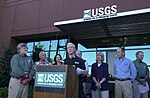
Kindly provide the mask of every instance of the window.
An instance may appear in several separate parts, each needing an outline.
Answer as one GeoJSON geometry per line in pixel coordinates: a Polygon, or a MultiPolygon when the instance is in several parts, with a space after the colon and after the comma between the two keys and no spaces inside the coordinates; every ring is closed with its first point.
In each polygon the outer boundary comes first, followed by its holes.
{"type": "Polygon", "coordinates": [[[28,51],[29,52],[33,51],[33,42],[29,42],[31,43],[27,43],[28,51]]]}
{"type": "MultiPolygon", "coordinates": [[[[140,51],[138,50],[126,50],[125,53],[126,57],[132,60],[132,61],[136,59],[136,56],[135,55],[137,51],[140,51]]],[[[144,52],[144,57],[143,61],[148,65],[150,65],[150,59],[149,61],[150,53],[150,49],[146,50],[139,50],[144,52]]]]}
{"type": "MultiPolygon", "coordinates": [[[[28,56],[32,56],[32,54],[34,50],[35,46],[40,45],[38,44],[42,45],[47,57],[53,59],[56,54],[57,50],[57,48],[58,40],[51,40],[47,41],[43,41],[35,42],[31,42],[27,43],[28,49],[28,53],[27,54],[28,56]]],[[[66,52],[65,47],[62,47],[62,48],[58,50],[58,52],[62,57],[64,60],[66,57],[66,52]]],[[[62,39],[60,40],[59,41],[59,45],[61,46],[65,46],[67,42],[67,39],[62,39]]]]}
{"type": "Polygon", "coordinates": [[[40,42],[42,46],[43,45],[44,45],[44,49],[47,50],[49,50],[50,41],[42,41],[40,42]]]}
{"type": "Polygon", "coordinates": [[[82,52],[82,58],[86,60],[87,60],[88,64],[91,65],[96,62],[96,52],[82,52]]]}
{"type": "Polygon", "coordinates": [[[52,40],[51,43],[51,50],[56,50],[57,48],[57,44],[58,40],[52,40]]]}
{"type": "Polygon", "coordinates": [[[66,51],[59,51],[59,53],[62,57],[63,61],[66,57],[66,51]]]}
{"type": "MultiPolygon", "coordinates": [[[[117,47],[105,48],[92,48],[88,49],[83,46],[80,44],[78,44],[78,50],[81,50],[82,52],[82,58],[86,60],[87,60],[87,61],[89,65],[89,74],[91,74],[91,65],[96,62],[96,51],[101,52],[105,53],[104,54],[104,62],[107,62],[108,63],[110,67],[109,66],[109,71],[112,75],[113,73],[113,63],[116,58],[117,58],[116,55],[116,51],[117,47]]],[[[60,40],[54,40],[44,41],[40,41],[40,44],[43,45],[44,45],[44,47],[47,57],[52,58],[50,59],[54,59],[54,56],[56,55],[57,49],[57,45],[59,41],[59,43],[60,46],[64,46],[60,48],[59,48],[58,52],[62,57],[64,60],[66,57],[66,52],[65,48],[67,41],[67,39],[62,39],[60,40]]],[[[125,47],[125,53],[126,57],[132,60],[135,60],[136,58],[135,54],[136,54],[137,50],[138,52],[139,50],[144,52],[144,58],[143,60],[149,67],[150,70],[150,59],[149,61],[150,53],[150,45],[147,46],[139,46],[125,47]]],[[[34,51],[34,47],[37,45],[38,45],[39,42],[30,42],[28,43],[27,44],[28,48],[28,52],[27,54],[28,56],[32,56],[32,52],[34,51]]]]}

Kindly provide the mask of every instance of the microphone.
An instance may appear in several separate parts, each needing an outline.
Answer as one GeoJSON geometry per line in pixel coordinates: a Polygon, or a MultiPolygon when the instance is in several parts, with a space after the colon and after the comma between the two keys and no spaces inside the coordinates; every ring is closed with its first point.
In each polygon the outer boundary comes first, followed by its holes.
{"type": "Polygon", "coordinates": [[[64,61],[62,60],[59,61],[62,63],[64,63],[64,61]]]}

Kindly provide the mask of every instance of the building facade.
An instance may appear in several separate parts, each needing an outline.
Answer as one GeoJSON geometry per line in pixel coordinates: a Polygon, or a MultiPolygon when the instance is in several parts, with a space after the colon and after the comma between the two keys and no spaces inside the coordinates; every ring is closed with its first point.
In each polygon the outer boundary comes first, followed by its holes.
{"type": "MultiPolygon", "coordinates": [[[[63,39],[70,37],[74,40],[90,48],[90,47],[90,45],[95,43],[93,42],[89,44],[89,40],[94,39],[96,39],[101,38],[99,39],[109,38],[109,39],[111,43],[112,36],[114,36],[114,41],[117,35],[110,34],[111,30],[112,26],[110,29],[107,22],[106,26],[104,27],[101,25],[104,32],[102,33],[107,33],[102,38],[96,35],[98,37],[93,36],[92,38],[88,38],[88,36],[83,36],[81,31],[82,38],[78,39],[79,36],[77,36],[74,37],[73,33],[77,31],[80,36],[80,32],[78,32],[78,30],[70,32],[69,29],[62,28],[58,29],[56,26],[62,25],[64,24],[59,23],[55,26],[54,23],[57,22],[65,21],[69,20],[82,19],[85,10],[91,9],[96,12],[93,12],[93,15],[100,14],[104,15],[106,14],[110,14],[113,10],[110,8],[114,5],[118,6],[114,8],[116,8],[117,12],[115,13],[121,13],[130,11],[141,10],[145,9],[149,10],[150,5],[150,1],[148,0],[126,0],[122,1],[114,0],[64,0],[1,0],[0,3],[0,35],[1,33],[0,40],[0,45],[7,46],[5,47],[10,46],[14,49],[15,49],[17,43],[20,42],[43,41],[41,40],[63,39]],[[88,43],[84,44],[84,42],[88,42],[88,43]],[[85,39],[82,43],[83,38],[85,39]],[[110,32],[108,32],[108,29],[109,29],[110,32]],[[105,28],[106,27],[107,31],[105,28]]],[[[143,39],[145,36],[149,38],[148,34],[150,29],[147,26],[144,32],[142,26],[140,29],[136,28],[129,29],[134,31],[127,35],[131,35],[139,34],[146,35],[142,37],[143,39]],[[134,30],[137,29],[139,30],[134,30]]],[[[140,23],[144,25],[150,25],[150,22],[148,18],[146,20],[144,17],[144,19],[137,23],[134,21],[136,25],[140,24],[140,23]]],[[[138,14],[142,15],[144,16],[146,12],[147,18],[149,15],[148,10],[143,12],[136,13],[132,12],[131,15],[138,14]]],[[[121,32],[122,30],[126,30],[122,33],[126,32],[127,33],[125,26],[124,28],[123,26],[121,30],[117,29],[117,30],[113,32],[121,32]]],[[[122,34],[118,36],[120,37],[124,36],[127,34],[122,34]]],[[[2,52],[2,48],[0,48],[0,55],[2,52]]],[[[124,13],[124,17],[129,14],[124,13]]],[[[115,22],[114,21],[111,25],[115,24],[115,22]]],[[[80,29],[81,28],[76,28],[76,25],[75,27],[76,29],[80,29]]],[[[133,43],[133,44],[138,45],[137,43],[133,43]]],[[[72,23],[74,22],[72,22],[67,24],[67,25],[72,23]]],[[[128,23],[124,23],[126,24],[130,24],[130,22],[128,23]]],[[[110,43],[110,47],[113,46],[110,43]]],[[[98,45],[97,47],[100,47],[101,45],[98,45]]],[[[97,45],[93,45],[92,47],[96,46],[97,45]]],[[[117,19],[121,18],[119,17],[119,15],[117,19]]],[[[125,20],[121,23],[123,24],[125,20]]],[[[143,43],[142,41],[140,44],[143,43]]],[[[120,45],[115,45],[117,46],[121,45],[119,44],[120,45]]],[[[130,27],[130,25],[127,26],[130,27]]],[[[112,21],[111,19],[110,22],[112,21]]],[[[70,29],[73,30],[75,29],[70,29]]],[[[148,44],[150,43],[145,43],[148,44]]]]}

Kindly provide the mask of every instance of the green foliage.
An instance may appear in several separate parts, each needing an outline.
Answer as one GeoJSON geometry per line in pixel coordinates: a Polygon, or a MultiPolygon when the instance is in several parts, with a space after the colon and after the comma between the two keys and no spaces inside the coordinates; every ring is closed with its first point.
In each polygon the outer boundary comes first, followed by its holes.
{"type": "MultiPolygon", "coordinates": [[[[1,87],[0,90],[0,98],[7,98],[8,94],[8,88],[6,87],[1,87]]],[[[33,85],[31,85],[30,84],[29,89],[28,93],[29,92],[28,94],[28,98],[33,98],[33,85]]]]}
{"type": "Polygon", "coordinates": [[[45,49],[44,44],[42,44],[39,42],[38,41],[37,49],[42,49],[44,52],[45,49]]]}
{"type": "Polygon", "coordinates": [[[0,62],[0,87],[8,86],[9,81],[10,77],[10,69],[11,71],[10,65],[10,61],[13,55],[13,53],[11,49],[9,48],[7,48],[3,47],[3,54],[1,55],[0,62]]]}
{"type": "Polygon", "coordinates": [[[55,61],[51,58],[48,58],[48,61],[53,64],[54,62],[55,61]]]}
{"type": "Polygon", "coordinates": [[[39,61],[40,60],[39,55],[40,52],[45,50],[44,45],[39,42],[37,46],[36,45],[32,56],[34,62],[39,61]]]}
{"type": "Polygon", "coordinates": [[[0,90],[0,98],[7,98],[8,94],[8,88],[6,87],[1,87],[0,90]]]}
{"type": "Polygon", "coordinates": [[[28,98],[33,98],[33,91],[34,89],[33,90],[34,86],[33,88],[34,84],[33,83],[31,83],[35,81],[31,81],[30,85],[29,85],[28,98]]]}

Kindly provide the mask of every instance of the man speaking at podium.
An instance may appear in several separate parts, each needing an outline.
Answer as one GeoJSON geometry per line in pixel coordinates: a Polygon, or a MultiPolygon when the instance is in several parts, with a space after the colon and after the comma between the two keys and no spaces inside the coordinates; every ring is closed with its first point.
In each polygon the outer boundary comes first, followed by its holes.
{"type": "Polygon", "coordinates": [[[69,42],[67,45],[67,47],[68,59],[67,57],[64,61],[64,64],[67,64],[75,67],[76,69],[77,74],[79,77],[79,98],[85,98],[84,94],[82,81],[81,81],[83,76],[84,76],[88,74],[88,71],[87,71],[84,63],[83,60],[75,55],[75,50],[76,52],[75,45],[74,44],[69,42]]]}

